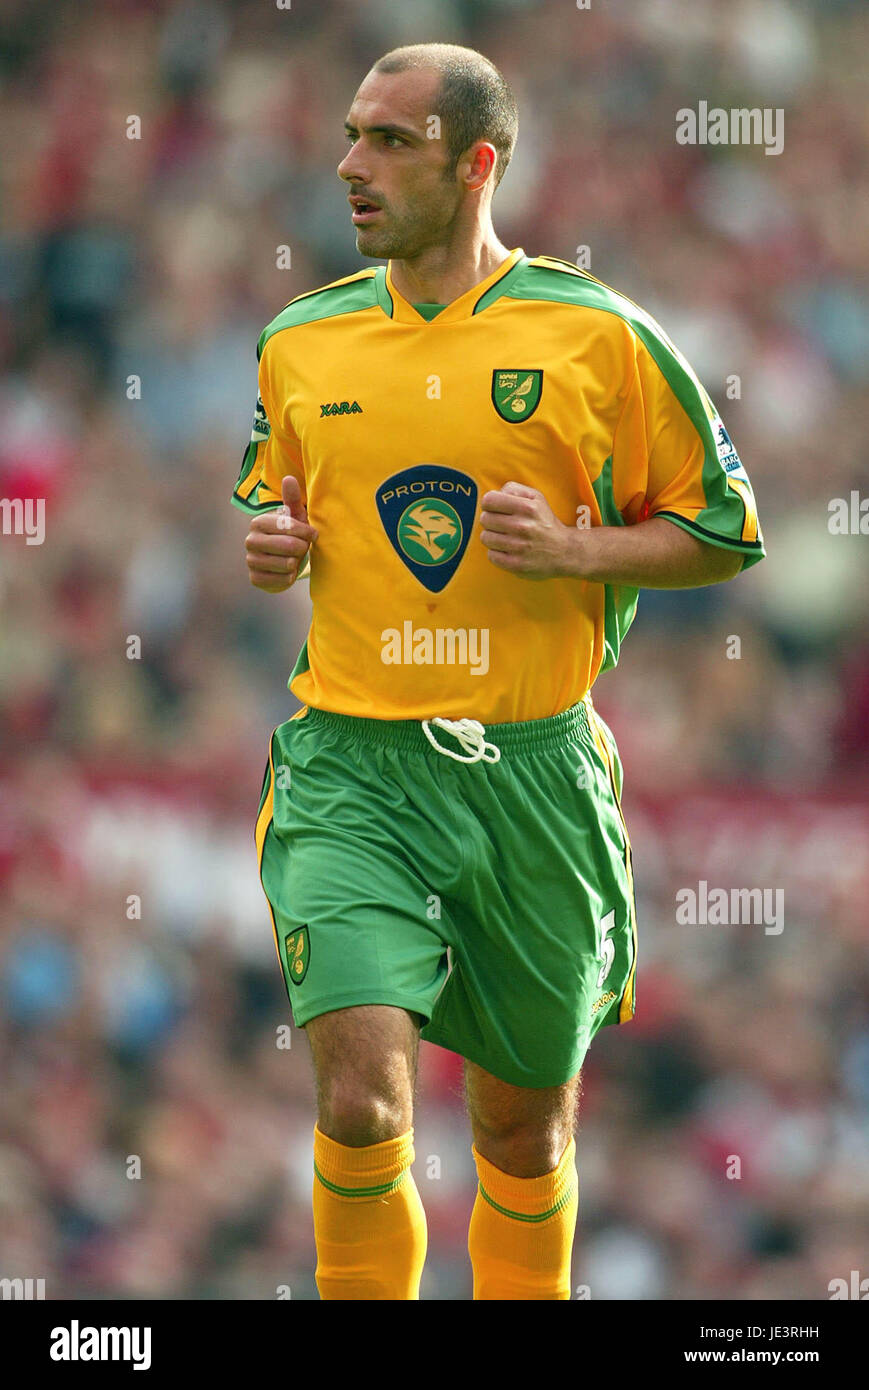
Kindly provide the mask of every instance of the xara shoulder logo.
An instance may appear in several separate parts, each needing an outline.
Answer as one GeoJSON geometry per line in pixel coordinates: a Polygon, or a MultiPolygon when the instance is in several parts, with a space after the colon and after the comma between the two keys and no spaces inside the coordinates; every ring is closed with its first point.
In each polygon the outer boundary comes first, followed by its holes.
{"type": "Polygon", "coordinates": [[[431,592],[440,592],[456,572],[466,550],[476,510],[477,486],[473,478],[457,470],[434,464],[419,464],[401,471],[386,479],[377,489],[376,502],[381,521],[394,550],[411,573],[431,592]]]}

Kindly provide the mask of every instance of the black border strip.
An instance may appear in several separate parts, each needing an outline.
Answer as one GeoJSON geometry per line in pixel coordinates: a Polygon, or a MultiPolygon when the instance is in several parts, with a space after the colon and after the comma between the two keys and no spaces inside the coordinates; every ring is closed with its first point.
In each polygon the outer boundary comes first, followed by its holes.
{"type": "Polygon", "coordinates": [[[763,542],[759,539],[753,542],[738,540],[723,536],[702,526],[688,518],[682,516],[678,513],[666,510],[654,512],[654,517],[668,517],[710,539],[719,541],[723,548],[733,548],[750,552],[763,549],[763,542]]]}

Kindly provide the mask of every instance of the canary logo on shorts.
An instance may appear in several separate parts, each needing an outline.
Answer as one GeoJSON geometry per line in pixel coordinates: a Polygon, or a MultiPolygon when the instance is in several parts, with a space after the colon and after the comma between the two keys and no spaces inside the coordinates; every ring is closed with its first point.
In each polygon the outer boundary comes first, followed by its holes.
{"type": "Polygon", "coordinates": [[[310,961],[310,949],[309,932],[307,926],[303,926],[292,933],[287,935],[285,939],[285,948],[288,978],[295,984],[301,984],[305,977],[310,961]]]}

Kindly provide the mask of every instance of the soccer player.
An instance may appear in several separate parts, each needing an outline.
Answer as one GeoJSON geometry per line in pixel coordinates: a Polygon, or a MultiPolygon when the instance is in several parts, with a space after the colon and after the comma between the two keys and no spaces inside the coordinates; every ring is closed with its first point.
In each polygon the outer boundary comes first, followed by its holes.
{"type": "Polygon", "coordinates": [[[245,545],[251,583],[278,594],[309,573],[313,608],[310,631],[288,682],[303,708],[272,734],[255,837],[292,1015],[310,1039],[317,1084],[313,1202],[318,1288],[322,1299],[417,1299],[426,1248],[425,1215],[412,1174],[414,1089],[419,1036],[462,1054],[478,1184],[468,1235],[476,1299],[568,1299],[578,1194],[574,1131],[583,1056],[598,1029],[633,1017],[637,944],[630,846],[620,807],[622,771],[615,743],[589,695],[597,674],[615,664],[642,588],[679,588],[724,582],[764,556],[751,484],[708,395],[658,324],[637,305],[568,262],[503,246],[492,227],[491,202],[517,139],[517,105],[501,73],[475,50],[427,43],[387,53],[364,78],[346,118],[347,151],[340,165],[361,255],[386,261],[294,299],[260,336],[259,402],[233,501],[253,516],[245,545]]]}

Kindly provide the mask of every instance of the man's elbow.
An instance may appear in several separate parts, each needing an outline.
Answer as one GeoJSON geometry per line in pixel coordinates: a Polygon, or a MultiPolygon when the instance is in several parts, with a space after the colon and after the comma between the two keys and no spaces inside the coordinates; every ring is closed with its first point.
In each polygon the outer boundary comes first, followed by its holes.
{"type": "Polygon", "coordinates": [[[708,583],[719,583],[726,582],[736,577],[742,569],[744,561],[744,556],[741,552],[712,546],[707,548],[711,552],[707,558],[708,574],[708,583]]]}

